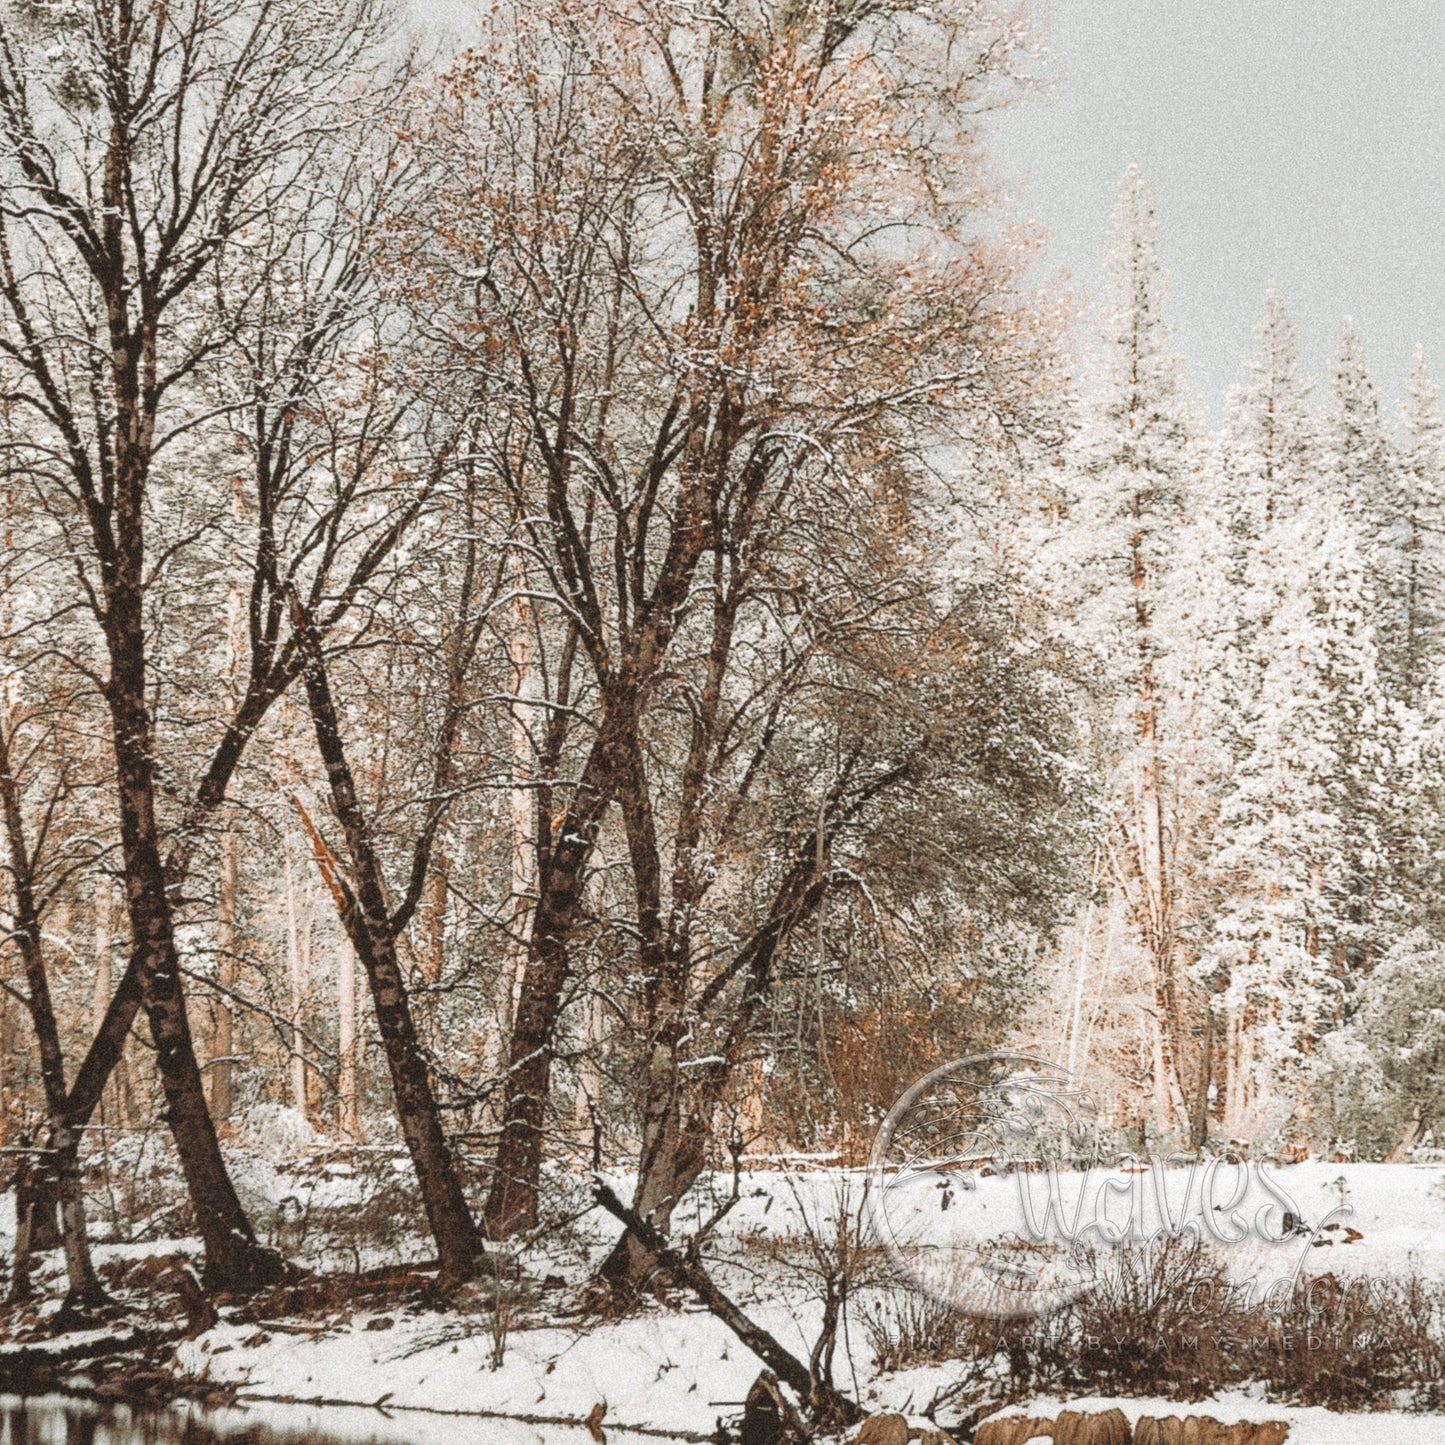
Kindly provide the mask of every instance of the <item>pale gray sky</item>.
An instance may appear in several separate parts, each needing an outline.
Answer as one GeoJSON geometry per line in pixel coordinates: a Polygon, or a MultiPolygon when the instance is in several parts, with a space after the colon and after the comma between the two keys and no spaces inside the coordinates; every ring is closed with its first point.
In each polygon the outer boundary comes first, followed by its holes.
{"type": "MultiPolygon", "coordinates": [[[[1155,196],[1177,341],[1200,399],[1216,417],[1223,391],[1234,381],[1269,279],[1275,279],[1300,331],[1305,367],[1325,384],[1344,315],[1354,315],[1376,382],[1393,409],[1416,341],[1423,342],[1437,381],[1445,379],[1445,0],[1034,0],[1053,59],[1053,94],[1029,98],[991,121],[994,168],[1011,193],[1014,213],[1037,221],[1052,237],[1038,274],[1066,269],[1085,297],[1097,297],[1109,209],[1125,166],[1137,160],[1155,196]]],[[[450,28],[480,0],[410,0],[415,14],[450,28]]]]}
{"type": "Polygon", "coordinates": [[[1039,0],[1056,75],[1053,97],[1033,98],[993,122],[995,168],[1014,193],[1017,211],[1052,233],[1045,265],[1069,270],[1080,289],[1097,296],[1108,214],[1122,170],[1137,160],[1154,194],[1176,338],[1194,387],[1217,417],[1223,390],[1234,380],[1269,278],[1275,279],[1300,331],[1305,368],[1326,383],[1344,314],[1353,314],[1377,384],[1393,408],[1416,341],[1423,343],[1436,380],[1445,381],[1445,6],[1442,0],[1039,0]]]}

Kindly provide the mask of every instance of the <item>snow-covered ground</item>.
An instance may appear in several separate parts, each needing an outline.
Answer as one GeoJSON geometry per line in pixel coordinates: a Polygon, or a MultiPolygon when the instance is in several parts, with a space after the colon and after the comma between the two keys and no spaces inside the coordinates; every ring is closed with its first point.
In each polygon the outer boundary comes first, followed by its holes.
{"type": "MultiPolygon", "coordinates": [[[[477,1438],[465,1412],[585,1419],[601,1401],[609,1434],[628,1425],[692,1436],[709,1434],[718,1416],[732,1415],[761,1366],[709,1315],[691,1313],[648,1316],[577,1333],[551,1329],[527,1332],[511,1341],[502,1370],[489,1370],[486,1339],[439,1339],[436,1324],[400,1321],[389,1332],[368,1331],[365,1319],[343,1334],[313,1341],[280,1336],[247,1346],[243,1336],[259,1332],[222,1327],[179,1351],[185,1367],[241,1384],[242,1418],[287,1426],[295,1418],[293,1406],[277,1414],[262,1399],[381,1402],[398,1415],[383,1423],[375,1413],[315,1407],[314,1423],[326,1434],[351,1439],[444,1445],[477,1438]]],[[[1445,1416],[1389,1413],[1338,1415],[1325,1410],[1286,1407],[1234,1391],[1194,1405],[1159,1399],[1039,1398],[1005,1412],[1050,1416],[1062,1408],[1091,1411],[1120,1406],[1128,1417],[1209,1414],[1227,1424],[1240,1420],[1285,1420],[1291,1423],[1290,1445],[1438,1445],[1445,1440],[1445,1416]]],[[[880,1376],[864,1370],[861,1394],[870,1410],[896,1410],[927,1426],[919,1411],[955,1374],[947,1364],[880,1376]]],[[[516,1434],[493,1434],[489,1423],[487,1439],[561,1442],[588,1438],[548,1426],[525,1426],[516,1434]]],[[[758,1312],[764,1322],[785,1332],[785,1311],[758,1312]]]]}
{"type": "MultiPolygon", "coordinates": [[[[325,1321],[240,1322],[232,1316],[177,1349],[176,1364],[188,1374],[239,1389],[239,1410],[215,1418],[217,1426],[257,1421],[350,1440],[444,1445],[477,1439],[475,1415],[533,1417],[535,1423],[489,1421],[485,1437],[502,1443],[590,1440],[561,1422],[582,1422],[601,1404],[610,1440],[632,1427],[698,1437],[711,1433],[720,1417],[734,1417],[761,1364],[720,1322],[696,1306],[653,1307],[620,1321],[565,1317],[566,1302],[616,1230],[599,1212],[522,1261],[530,1277],[559,1273],[567,1284],[531,1301],[499,1336],[498,1316],[489,1298],[456,1312],[367,1310],[325,1321]]],[[[1253,1181],[1237,1201],[1235,1183],[1215,1181],[1213,1195],[1195,1179],[1193,1199],[1214,1211],[1229,1242],[1218,1250],[1233,1278],[1263,1285],[1284,1275],[1445,1280],[1445,1167],[1308,1162],[1279,1171],[1273,1192],[1253,1181]],[[1308,1232],[1276,1241],[1284,1192],[1308,1232]]],[[[753,1318],[804,1359],[816,1336],[821,1308],[800,1245],[810,1230],[821,1240],[840,1208],[857,1211],[864,1192],[861,1171],[815,1169],[796,1172],[763,1169],[743,1176],[741,1197],[713,1238],[718,1278],[753,1318]]],[[[1445,1441],[1445,1417],[1391,1413],[1341,1416],[1317,1409],[1288,1408],[1237,1391],[1197,1405],[1158,1400],[1037,1400],[1021,1408],[1032,1414],[1120,1405],[1128,1416],[1209,1413],[1220,1419],[1286,1419],[1292,1445],[1411,1445],[1445,1441]]],[[[850,1309],[839,1341],[834,1377],[869,1408],[919,1416],[964,1369],[959,1361],[880,1373],[862,1317],[867,1288],[850,1309]]],[[[1017,1180],[981,1178],[970,1188],[926,1179],[901,1199],[905,1217],[954,1241],[987,1239],[1017,1218],[1017,1180]]],[[[1141,1187],[1148,1229],[1150,1208],[1187,1209],[1188,1172],[1169,1170],[1161,1200],[1141,1187]]],[[[730,1181],[716,1180],[673,1221],[680,1233],[709,1212],[730,1181]]],[[[173,1244],[100,1245],[98,1259],[162,1252],[173,1244]]],[[[326,1181],[327,1206],[347,1207],[350,1186],[344,1176],[326,1181]]],[[[278,1171],[273,1191],[294,1194],[294,1183],[278,1171]]],[[[1065,1181],[1065,1201],[1076,1202],[1079,1181],[1065,1181]]]]}

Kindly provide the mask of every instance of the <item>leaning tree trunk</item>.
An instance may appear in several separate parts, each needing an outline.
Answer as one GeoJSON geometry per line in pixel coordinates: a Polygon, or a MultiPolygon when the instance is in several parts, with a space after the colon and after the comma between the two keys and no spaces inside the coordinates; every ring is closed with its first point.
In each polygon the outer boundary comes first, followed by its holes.
{"type": "Polygon", "coordinates": [[[754,1322],[719,1288],[695,1256],[672,1248],[658,1229],[636,1211],[622,1204],[600,1177],[594,1178],[594,1194],[599,1204],[621,1222],[663,1270],[695,1293],[699,1301],[801,1398],[819,1432],[830,1432],[857,1424],[866,1413],[854,1400],[838,1391],[827,1373],[800,1361],[768,1331],[754,1322]]]}
{"type": "Polygon", "coordinates": [[[112,670],[108,691],[113,728],[128,911],[134,947],[141,960],[141,998],[150,1024],[165,1101],[164,1116],[172,1133],[205,1250],[204,1283],[219,1290],[260,1288],[284,1278],[284,1260],[258,1243],[227,1172],[207,1102],[188,1017],[167,883],[159,847],[156,817],[151,723],[145,700],[144,638],[138,565],[113,581],[109,592],[108,639],[112,670]]]}
{"type": "Polygon", "coordinates": [[[344,831],[355,893],[349,898],[335,877],[327,879],[338,894],[344,928],[365,971],[370,986],[377,1023],[390,1072],[397,1115],[415,1169],[430,1230],[437,1245],[443,1286],[455,1285],[474,1277],[483,1242],[468,1206],[452,1152],[447,1142],[411,1010],[405,977],[399,963],[390,911],[386,904],[383,875],[349,768],[320,647],[310,623],[296,608],[296,628],[306,656],[304,678],[320,756],[326,769],[333,806],[344,831]]]}

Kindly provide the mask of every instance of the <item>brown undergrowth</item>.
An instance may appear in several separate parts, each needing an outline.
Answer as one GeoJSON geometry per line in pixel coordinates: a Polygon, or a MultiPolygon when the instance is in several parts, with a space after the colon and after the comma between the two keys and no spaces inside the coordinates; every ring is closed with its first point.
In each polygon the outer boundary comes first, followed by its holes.
{"type": "Polygon", "coordinates": [[[1020,1321],[967,1316],[932,1296],[901,1288],[876,1296],[861,1313],[877,1368],[892,1371],[935,1363],[954,1367],[950,1399],[961,1405],[985,1399],[1022,1400],[1039,1393],[1153,1396],[1197,1402],[1228,1388],[1257,1387],[1272,1401],[1340,1410],[1438,1409],[1445,1400],[1445,1301],[1419,1278],[1342,1280],[1330,1274],[1303,1278],[1281,1299],[1255,1299],[1226,1278],[1222,1261],[1197,1245],[1172,1240],[1148,1255],[1130,1256],[1095,1278],[1091,1288],[1047,1317],[1020,1321]]]}

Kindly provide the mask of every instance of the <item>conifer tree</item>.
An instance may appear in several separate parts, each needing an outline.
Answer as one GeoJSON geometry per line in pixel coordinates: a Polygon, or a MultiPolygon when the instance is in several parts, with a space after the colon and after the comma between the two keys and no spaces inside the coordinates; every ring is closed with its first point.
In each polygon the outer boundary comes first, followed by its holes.
{"type": "Polygon", "coordinates": [[[1116,884],[1124,890],[1147,965],[1152,1005],[1148,1011],[1155,1123],[1167,1127],[1183,1125],[1186,1113],[1180,1053],[1184,1025],[1179,983],[1179,897],[1176,885],[1177,800],[1168,771],[1172,742],[1166,735],[1179,608],[1170,588],[1179,580],[1176,542],[1187,515],[1192,428],[1176,358],[1163,317],[1164,285],[1157,254],[1158,227],[1150,195],[1137,165],[1125,173],[1112,217],[1113,244],[1108,263],[1111,288],[1100,395],[1077,440],[1078,500],[1066,543],[1084,565],[1093,638],[1108,685],[1106,729],[1112,737],[1116,884]]]}
{"type": "Polygon", "coordinates": [[[1322,479],[1334,505],[1355,515],[1369,549],[1372,584],[1379,608],[1380,662],[1393,693],[1398,696],[1404,686],[1407,600],[1406,549],[1408,534],[1404,493],[1383,421],[1378,396],[1366,365],[1363,347],[1351,318],[1345,317],[1326,413],[1322,479]]]}
{"type": "Polygon", "coordinates": [[[1280,1004],[1288,980],[1310,973],[1310,879],[1320,851],[1320,779],[1325,773],[1313,727],[1318,715],[1317,672],[1310,663],[1313,617],[1308,581],[1319,519],[1313,499],[1319,447],[1306,402],[1310,383],[1300,374],[1295,329],[1273,285],[1254,330],[1255,354],[1245,364],[1248,379],[1231,393],[1218,455],[1201,510],[1223,534],[1208,611],[1215,620],[1209,642],[1204,691],[1205,730],[1214,742],[1213,774],[1204,785],[1216,801],[1206,850],[1212,872],[1201,930],[1204,938],[1195,972],[1207,993],[1204,1102],[1196,1113],[1196,1143],[1207,1134],[1210,1084],[1227,1134],[1241,1136],[1273,1096],[1274,1057],[1293,1050],[1300,1026],[1280,1004]]]}
{"type": "Polygon", "coordinates": [[[1405,633],[1402,684],[1405,701],[1415,704],[1436,679],[1445,653],[1445,425],[1440,416],[1439,390],[1426,369],[1423,348],[1416,347],[1403,410],[1404,442],[1399,475],[1404,506],[1405,633]]]}
{"type": "Polygon", "coordinates": [[[1347,322],[1321,447],[1312,446],[1290,328],[1276,297],[1270,297],[1260,326],[1253,382],[1234,394],[1225,442],[1224,509],[1236,519],[1236,541],[1213,699],[1228,770],[1220,777],[1214,898],[1200,969],[1215,990],[1220,1025],[1223,1123],[1230,1135],[1269,1133],[1304,1104],[1305,1069],[1320,1035],[1344,1017],[1353,978],[1374,961],[1387,924],[1401,912],[1394,857],[1406,719],[1389,686],[1390,648],[1400,639],[1395,534],[1399,500],[1390,452],[1358,341],[1347,322]]]}

